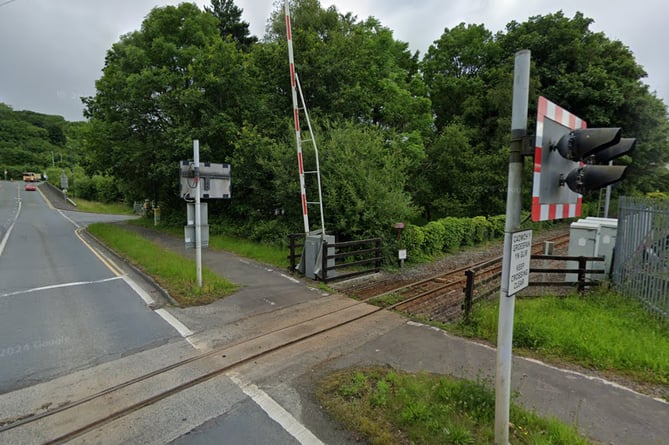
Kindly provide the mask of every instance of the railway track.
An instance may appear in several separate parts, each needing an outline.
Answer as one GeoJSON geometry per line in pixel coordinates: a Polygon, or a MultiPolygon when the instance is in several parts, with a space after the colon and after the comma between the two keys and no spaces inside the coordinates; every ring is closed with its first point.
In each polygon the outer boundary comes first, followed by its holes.
{"type": "Polygon", "coordinates": [[[0,443],[29,443],[62,444],[94,432],[97,434],[108,424],[214,378],[225,375],[243,364],[260,359],[288,347],[373,316],[384,309],[346,298],[338,298],[311,310],[307,318],[296,322],[290,322],[251,338],[204,352],[94,393],[80,399],[64,403],[52,409],[36,414],[19,413],[14,419],[0,419],[0,443]]]}
{"type": "MultiPolygon", "coordinates": [[[[386,301],[392,302],[392,308],[417,317],[440,321],[451,321],[455,319],[461,314],[465,287],[467,281],[466,272],[470,270],[477,270],[478,280],[485,283],[497,279],[501,273],[502,265],[502,255],[497,257],[465,266],[429,277],[413,283],[403,283],[391,289],[385,289],[379,293],[375,294],[370,289],[366,289],[366,297],[362,300],[379,302],[386,301]]],[[[569,243],[569,234],[564,234],[547,240],[553,242],[555,250],[563,248],[569,243]]],[[[532,254],[542,253],[543,241],[534,243],[532,249],[532,254]]]]}

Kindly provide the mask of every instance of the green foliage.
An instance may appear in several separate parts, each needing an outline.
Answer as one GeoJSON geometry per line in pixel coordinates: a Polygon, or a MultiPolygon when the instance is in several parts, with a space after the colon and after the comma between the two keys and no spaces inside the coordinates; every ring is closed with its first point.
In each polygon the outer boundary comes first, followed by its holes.
{"type": "Polygon", "coordinates": [[[407,255],[410,257],[419,257],[422,253],[422,247],[425,242],[425,234],[421,227],[411,224],[406,224],[402,232],[401,246],[407,250],[407,255]]]}
{"type": "MultiPolygon", "coordinates": [[[[654,319],[634,300],[601,289],[583,296],[555,297],[546,297],[531,299],[521,299],[517,301],[514,329],[514,347],[534,351],[559,360],[569,360],[590,368],[621,373],[639,381],[665,385],[669,382],[669,326],[654,319]]],[[[472,327],[476,336],[495,342],[497,331],[498,308],[493,303],[475,307],[472,327]]]]}
{"type": "MultiPolygon", "coordinates": [[[[330,125],[324,132],[326,136],[319,145],[321,156],[321,163],[326,222],[326,227],[342,240],[382,236],[389,233],[389,228],[398,221],[411,220],[416,214],[409,195],[405,190],[407,178],[402,172],[411,166],[416,164],[421,155],[421,148],[411,144],[411,139],[398,136],[398,140],[383,140],[393,135],[370,127],[347,123],[330,125]]],[[[316,190],[313,183],[309,190],[316,190]]]]}
{"type": "MultiPolygon", "coordinates": [[[[324,377],[318,384],[317,398],[329,414],[368,443],[377,444],[398,444],[403,443],[428,444],[467,444],[492,443],[494,436],[494,421],[495,401],[494,392],[490,382],[482,380],[472,381],[455,379],[451,377],[421,373],[416,374],[401,372],[388,368],[371,367],[339,370],[324,377]]],[[[573,427],[564,425],[553,419],[544,419],[513,404],[511,408],[512,443],[532,445],[543,444],[588,444],[587,440],[579,436],[573,427]]]]}
{"type": "Polygon", "coordinates": [[[94,235],[100,238],[114,250],[120,253],[135,265],[151,276],[177,301],[184,306],[188,306],[206,304],[231,294],[237,289],[236,285],[217,275],[207,268],[203,268],[203,287],[197,285],[193,260],[185,258],[178,254],[160,247],[141,236],[131,232],[117,225],[97,223],[89,226],[88,230],[94,235]]]}
{"type": "MultiPolygon", "coordinates": [[[[441,221],[432,221],[422,227],[424,238],[422,246],[422,251],[429,255],[433,256],[442,252],[446,245],[447,230],[444,226],[441,221]]],[[[449,237],[452,233],[448,233],[449,237]]],[[[452,242],[448,244],[452,244],[452,242]]]]}
{"type": "MultiPolygon", "coordinates": [[[[23,171],[43,172],[47,165],[51,165],[54,153],[61,155],[68,152],[68,139],[66,135],[68,124],[62,116],[47,115],[30,111],[14,111],[10,106],[0,103],[0,168],[8,170],[8,179],[19,179],[23,171]]],[[[79,155],[70,153],[71,158],[79,155]]]]}

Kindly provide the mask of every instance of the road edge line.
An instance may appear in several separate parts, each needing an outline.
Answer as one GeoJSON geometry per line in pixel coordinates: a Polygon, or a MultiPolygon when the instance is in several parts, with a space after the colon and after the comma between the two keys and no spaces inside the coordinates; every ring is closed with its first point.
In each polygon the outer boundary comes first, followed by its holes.
{"type": "Polygon", "coordinates": [[[236,373],[229,373],[228,377],[272,419],[276,422],[302,445],[324,445],[324,443],[319,439],[305,426],[296,419],[285,409],[267,394],[258,387],[252,383],[244,381],[240,375],[236,373]]]}

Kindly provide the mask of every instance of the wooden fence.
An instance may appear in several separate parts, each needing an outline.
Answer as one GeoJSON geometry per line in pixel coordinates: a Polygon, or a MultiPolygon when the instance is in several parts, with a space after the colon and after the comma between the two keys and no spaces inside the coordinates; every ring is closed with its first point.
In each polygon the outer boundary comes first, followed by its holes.
{"type": "MultiPolygon", "coordinates": [[[[583,292],[587,287],[599,284],[599,279],[592,279],[596,275],[601,276],[607,272],[603,269],[592,269],[587,267],[590,262],[604,262],[604,257],[565,256],[545,255],[532,255],[530,260],[540,260],[554,262],[578,262],[578,268],[536,267],[530,267],[530,279],[529,286],[554,287],[577,287],[579,292],[583,292]],[[554,275],[575,274],[576,280],[559,279],[545,280],[546,273],[554,275]],[[544,278],[539,281],[538,277],[544,278]]],[[[464,301],[462,307],[465,319],[469,318],[472,306],[477,301],[487,299],[500,291],[501,271],[501,258],[497,258],[465,271],[466,281],[464,301]]]]}

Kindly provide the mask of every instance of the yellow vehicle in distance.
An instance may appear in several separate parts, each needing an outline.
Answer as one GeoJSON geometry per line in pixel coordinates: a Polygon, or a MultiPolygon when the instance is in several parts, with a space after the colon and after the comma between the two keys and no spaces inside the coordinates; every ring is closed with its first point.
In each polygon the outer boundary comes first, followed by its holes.
{"type": "Polygon", "coordinates": [[[26,182],[36,182],[40,180],[42,176],[38,173],[30,172],[24,172],[23,175],[23,181],[26,182]]]}

